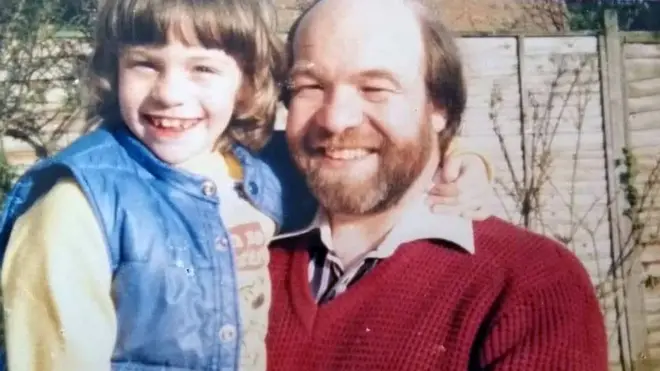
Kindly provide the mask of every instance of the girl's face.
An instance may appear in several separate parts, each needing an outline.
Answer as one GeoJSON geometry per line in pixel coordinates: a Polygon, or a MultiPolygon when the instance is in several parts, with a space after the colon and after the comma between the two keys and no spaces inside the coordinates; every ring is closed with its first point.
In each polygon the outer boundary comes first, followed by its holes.
{"type": "Polygon", "coordinates": [[[122,118],[132,133],[138,138],[160,159],[172,165],[181,164],[198,155],[210,152],[229,124],[242,83],[242,72],[236,60],[220,49],[208,49],[201,46],[187,46],[179,42],[171,42],[163,46],[130,46],[123,49],[119,58],[118,77],[118,98],[122,118]]]}

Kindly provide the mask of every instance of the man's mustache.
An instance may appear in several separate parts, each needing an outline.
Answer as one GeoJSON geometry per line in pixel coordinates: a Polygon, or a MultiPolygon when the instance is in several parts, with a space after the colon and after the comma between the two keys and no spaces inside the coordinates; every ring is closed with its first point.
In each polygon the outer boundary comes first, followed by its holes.
{"type": "Polygon", "coordinates": [[[338,134],[334,134],[326,132],[312,132],[305,136],[304,143],[305,148],[314,152],[329,149],[349,149],[354,148],[359,149],[378,150],[384,147],[385,141],[382,135],[375,133],[362,133],[355,129],[350,129],[338,134]]]}

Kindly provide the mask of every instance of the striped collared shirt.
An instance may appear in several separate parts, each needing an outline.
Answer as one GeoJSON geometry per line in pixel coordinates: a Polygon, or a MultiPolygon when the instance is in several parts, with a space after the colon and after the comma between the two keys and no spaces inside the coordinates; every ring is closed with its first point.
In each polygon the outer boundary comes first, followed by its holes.
{"type": "Polygon", "coordinates": [[[324,245],[320,237],[320,233],[317,233],[318,237],[313,239],[314,243],[309,248],[310,261],[308,270],[309,276],[310,287],[315,298],[320,303],[329,301],[337,295],[345,291],[352,283],[356,282],[378,264],[381,259],[369,254],[355,264],[345,269],[342,263],[338,257],[324,245]]]}
{"type": "Polygon", "coordinates": [[[312,238],[312,242],[308,248],[310,257],[308,275],[311,290],[318,303],[326,302],[340,294],[371,271],[381,261],[392,255],[401,244],[419,239],[436,239],[448,241],[460,247],[469,253],[474,253],[474,241],[472,221],[457,216],[441,214],[434,214],[424,202],[412,203],[402,215],[400,222],[396,224],[377,248],[367,253],[353,265],[345,267],[333,251],[330,227],[324,212],[320,211],[311,225],[301,231],[277,237],[288,237],[312,232],[316,238],[312,238]]]}

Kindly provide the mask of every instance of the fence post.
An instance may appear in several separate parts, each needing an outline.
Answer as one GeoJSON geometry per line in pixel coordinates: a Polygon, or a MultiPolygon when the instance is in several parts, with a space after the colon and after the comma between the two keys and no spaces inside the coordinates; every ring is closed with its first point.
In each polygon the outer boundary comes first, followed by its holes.
{"type": "Polygon", "coordinates": [[[628,121],[624,74],[622,36],[619,31],[617,11],[612,9],[604,11],[604,36],[599,38],[600,60],[603,101],[603,114],[607,183],[612,259],[613,265],[611,269],[615,299],[615,308],[617,319],[617,332],[620,349],[620,360],[623,371],[634,369],[639,357],[643,352],[646,339],[645,320],[643,313],[643,299],[640,287],[641,278],[630,274],[637,271],[634,266],[640,263],[635,247],[630,239],[632,228],[630,221],[624,214],[629,205],[622,190],[621,173],[625,171],[623,159],[624,150],[628,145],[628,121]]]}

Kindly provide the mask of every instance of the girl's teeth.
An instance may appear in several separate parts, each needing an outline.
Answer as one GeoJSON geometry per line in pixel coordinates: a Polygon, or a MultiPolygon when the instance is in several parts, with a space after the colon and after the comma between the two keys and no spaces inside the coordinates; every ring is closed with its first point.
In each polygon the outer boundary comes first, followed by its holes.
{"type": "Polygon", "coordinates": [[[326,156],[333,159],[342,160],[352,160],[364,157],[370,153],[366,150],[362,149],[344,149],[334,150],[326,149],[326,156]]]}
{"type": "Polygon", "coordinates": [[[151,122],[155,126],[163,128],[184,130],[189,128],[198,122],[198,120],[180,119],[170,119],[152,118],[151,122]]]}

